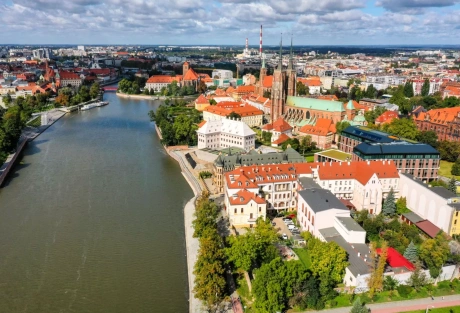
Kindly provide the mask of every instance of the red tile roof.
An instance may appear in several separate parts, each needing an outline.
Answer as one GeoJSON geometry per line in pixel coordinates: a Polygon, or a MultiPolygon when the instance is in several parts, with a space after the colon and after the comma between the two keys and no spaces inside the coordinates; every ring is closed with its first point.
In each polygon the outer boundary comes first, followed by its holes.
{"type": "Polygon", "coordinates": [[[193,81],[198,80],[198,75],[192,68],[188,68],[190,69],[184,74],[183,79],[185,81],[193,81]]]}
{"type": "Polygon", "coordinates": [[[332,120],[329,119],[319,118],[316,123],[315,125],[304,125],[301,129],[300,127],[299,132],[311,135],[317,135],[324,136],[330,133],[335,133],[336,131],[335,125],[333,124],[332,120]]]}
{"type": "Polygon", "coordinates": [[[273,130],[279,132],[283,132],[288,131],[293,129],[293,127],[291,127],[289,123],[288,123],[282,118],[278,118],[278,120],[273,123],[268,124],[264,125],[262,129],[265,130],[273,130]]]}
{"type": "Polygon", "coordinates": [[[240,106],[233,108],[228,108],[228,109],[220,106],[214,105],[216,106],[210,106],[206,107],[203,111],[222,116],[226,116],[230,114],[232,112],[234,112],[238,114],[242,117],[258,115],[263,115],[263,111],[260,110],[252,106],[248,105],[244,106],[240,106]]]}
{"type": "Polygon", "coordinates": [[[278,138],[278,139],[272,142],[272,144],[279,145],[285,142],[291,138],[284,133],[282,133],[278,138]]]}
{"type": "Polygon", "coordinates": [[[377,118],[376,118],[375,122],[376,124],[391,123],[394,119],[398,119],[398,113],[393,111],[386,111],[377,118]]]}
{"type": "Polygon", "coordinates": [[[244,86],[238,86],[234,92],[238,93],[239,94],[245,93],[246,94],[255,92],[255,86],[251,85],[250,86],[246,86],[242,85],[244,86]]]}
{"type": "Polygon", "coordinates": [[[435,238],[438,233],[440,232],[440,228],[439,228],[428,220],[424,220],[415,224],[418,228],[424,232],[429,236],[432,238],[435,238]]]}
{"type": "Polygon", "coordinates": [[[60,80],[75,80],[80,79],[80,76],[77,74],[72,72],[66,71],[59,71],[60,80]]]}
{"type": "Polygon", "coordinates": [[[203,121],[198,124],[198,128],[200,128],[206,124],[206,121],[203,121]]]}
{"type": "Polygon", "coordinates": [[[148,79],[146,83],[163,83],[170,84],[174,81],[179,82],[181,81],[180,77],[176,76],[175,77],[166,75],[153,75],[148,79]]]}
{"type": "MultiPolygon", "coordinates": [[[[387,260],[386,260],[389,265],[394,268],[398,268],[403,267],[410,271],[414,271],[415,270],[415,266],[395,249],[391,247],[389,247],[387,251],[387,260]]],[[[376,250],[377,254],[381,255],[381,248],[377,248],[376,250]]]]}
{"type": "Polygon", "coordinates": [[[230,204],[235,205],[241,205],[248,204],[251,200],[256,202],[258,204],[265,204],[266,202],[264,199],[245,189],[242,189],[237,192],[235,198],[233,195],[229,195],[228,199],[229,199],[230,204]]]}
{"type": "Polygon", "coordinates": [[[201,94],[195,101],[195,103],[200,104],[204,104],[209,103],[209,100],[203,95],[205,94],[201,94]]]}
{"type": "Polygon", "coordinates": [[[269,76],[265,76],[263,82],[263,87],[266,88],[272,88],[273,82],[273,76],[271,75],[269,76]]]}
{"type": "Polygon", "coordinates": [[[454,108],[449,108],[435,109],[424,112],[419,113],[416,117],[414,115],[414,120],[417,121],[423,121],[427,120],[433,124],[446,125],[454,121],[456,116],[460,113],[460,107],[452,107],[454,108]]]}

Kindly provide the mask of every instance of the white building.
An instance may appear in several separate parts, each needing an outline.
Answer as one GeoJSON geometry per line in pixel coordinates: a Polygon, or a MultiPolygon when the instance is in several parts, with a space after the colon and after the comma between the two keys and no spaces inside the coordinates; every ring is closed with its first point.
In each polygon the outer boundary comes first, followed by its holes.
{"type": "Polygon", "coordinates": [[[212,79],[231,80],[233,77],[233,72],[230,70],[217,69],[213,70],[211,77],[212,79]]]}
{"type": "MultiPolygon", "coordinates": [[[[238,228],[249,227],[253,227],[255,224],[258,218],[266,219],[266,200],[257,194],[258,190],[253,188],[254,189],[242,189],[234,193],[227,194],[225,198],[225,206],[229,219],[231,225],[238,228]]],[[[232,190],[226,189],[227,192],[233,192],[232,190]]]]}
{"type": "Polygon", "coordinates": [[[207,148],[215,150],[218,150],[229,147],[236,147],[248,151],[255,148],[255,132],[247,125],[242,121],[225,118],[223,119],[206,121],[202,123],[197,131],[198,139],[198,148],[201,149],[207,148]]]}

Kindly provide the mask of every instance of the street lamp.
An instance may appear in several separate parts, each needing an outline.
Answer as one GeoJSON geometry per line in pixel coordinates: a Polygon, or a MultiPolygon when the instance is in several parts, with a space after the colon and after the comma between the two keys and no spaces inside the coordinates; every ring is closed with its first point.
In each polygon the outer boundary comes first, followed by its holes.
{"type": "Polygon", "coordinates": [[[429,309],[430,308],[434,308],[434,306],[427,306],[426,311],[425,313],[428,313],[429,309]]]}

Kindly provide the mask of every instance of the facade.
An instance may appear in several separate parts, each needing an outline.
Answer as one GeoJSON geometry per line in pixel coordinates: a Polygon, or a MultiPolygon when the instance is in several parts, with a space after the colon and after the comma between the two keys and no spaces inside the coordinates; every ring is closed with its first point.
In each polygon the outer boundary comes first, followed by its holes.
{"type": "Polygon", "coordinates": [[[254,149],[255,145],[255,132],[251,129],[242,121],[225,118],[217,120],[210,120],[202,123],[197,131],[198,139],[198,149],[202,149],[206,148],[214,150],[218,150],[230,147],[237,147],[247,151],[254,149]]]}
{"type": "Polygon", "coordinates": [[[321,81],[319,77],[314,77],[316,78],[297,78],[297,81],[300,82],[305,86],[309,88],[309,94],[312,95],[319,95],[321,90],[322,85],[321,81]]]}
{"type": "Polygon", "coordinates": [[[333,124],[332,120],[328,119],[319,118],[313,126],[308,124],[302,127],[298,131],[300,136],[304,136],[307,135],[311,136],[313,143],[314,141],[319,149],[327,149],[331,148],[335,135],[336,131],[335,124],[333,124]]]}
{"type": "Polygon", "coordinates": [[[424,181],[430,181],[438,178],[438,172],[440,165],[440,155],[438,151],[428,144],[416,143],[412,143],[404,141],[397,141],[389,143],[370,143],[364,142],[358,145],[353,149],[352,160],[356,161],[365,160],[386,160],[393,161],[396,165],[399,171],[410,174],[424,181]]]}
{"type": "Polygon", "coordinates": [[[397,140],[397,138],[386,133],[369,129],[369,128],[357,126],[351,126],[342,131],[340,143],[339,147],[343,152],[351,154],[356,146],[363,142],[378,143],[388,143],[393,142],[397,140]]]}
{"type": "Polygon", "coordinates": [[[261,154],[252,149],[248,154],[230,154],[226,156],[220,154],[213,164],[213,183],[217,188],[218,192],[224,192],[224,177],[225,173],[232,171],[244,166],[277,164],[298,163],[302,163],[306,161],[298,152],[291,148],[287,148],[285,151],[276,153],[261,154]]]}
{"type": "MultiPolygon", "coordinates": [[[[286,106],[285,118],[289,123],[294,124],[302,121],[306,121],[308,122],[319,118],[330,119],[334,124],[346,118],[347,112],[342,102],[338,101],[333,101],[310,98],[289,96],[287,99],[286,106]]],[[[355,117],[353,112],[349,112],[351,119],[355,117]]]]}
{"type": "Polygon", "coordinates": [[[149,91],[160,92],[162,88],[165,88],[170,84],[175,81],[179,84],[181,83],[182,77],[178,75],[179,76],[159,75],[152,75],[147,81],[144,89],[148,89],[149,91]]]}
{"type": "Polygon", "coordinates": [[[418,130],[423,131],[429,131],[427,130],[435,131],[439,140],[460,141],[460,107],[455,107],[451,108],[435,109],[425,112],[421,112],[418,114],[413,116],[415,122],[417,126],[418,130]]]}
{"type": "Polygon", "coordinates": [[[460,220],[458,212],[460,208],[460,197],[453,193],[443,187],[432,187],[411,175],[401,173],[400,178],[400,195],[406,198],[408,208],[420,217],[429,221],[450,235],[456,234],[460,234],[460,220]]]}
{"type": "Polygon", "coordinates": [[[203,111],[206,107],[210,106],[210,102],[209,101],[204,95],[205,94],[201,94],[195,101],[195,109],[199,111],[203,111]]]}
{"type": "Polygon", "coordinates": [[[81,86],[82,85],[82,81],[81,77],[77,74],[72,72],[64,71],[58,71],[58,72],[55,77],[56,83],[57,86],[62,87],[71,86],[75,88],[77,88],[81,86]]]}
{"type": "Polygon", "coordinates": [[[261,195],[257,193],[257,188],[241,189],[235,193],[226,195],[225,200],[225,208],[229,218],[230,224],[236,228],[251,228],[255,225],[258,218],[266,219],[266,207],[267,205],[265,199],[261,195]]]}

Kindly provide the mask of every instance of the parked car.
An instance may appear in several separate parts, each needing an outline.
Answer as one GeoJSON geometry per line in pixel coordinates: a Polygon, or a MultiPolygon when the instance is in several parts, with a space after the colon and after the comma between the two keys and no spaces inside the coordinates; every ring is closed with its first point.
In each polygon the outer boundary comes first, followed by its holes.
{"type": "Polygon", "coordinates": [[[297,229],[297,227],[293,224],[289,224],[288,227],[289,230],[297,229]]]}
{"type": "Polygon", "coordinates": [[[283,221],[285,222],[289,221],[293,221],[289,218],[283,218],[283,221]]]}
{"type": "Polygon", "coordinates": [[[298,228],[294,226],[291,230],[290,228],[291,232],[297,232],[300,230],[298,228]]]}
{"type": "Polygon", "coordinates": [[[282,235],[282,239],[285,240],[289,239],[288,238],[288,237],[284,232],[282,235]]]}

